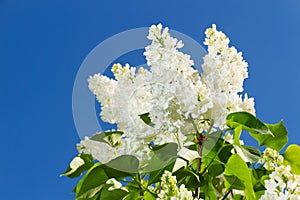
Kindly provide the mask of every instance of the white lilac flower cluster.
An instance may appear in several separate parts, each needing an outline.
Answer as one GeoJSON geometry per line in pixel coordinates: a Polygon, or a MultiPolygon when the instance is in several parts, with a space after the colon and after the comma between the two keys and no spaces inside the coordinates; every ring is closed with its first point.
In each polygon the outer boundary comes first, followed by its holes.
{"type": "Polygon", "coordinates": [[[213,109],[210,109],[209,118],[214,120],[214,125],[218,127],[224,127],[226,117],[230,112],[241,111],[246,111],[255,115],[254,103],[254,99],[245,94],[244,100],[238,93],[243,91],[243,85],[244,79],[248,77],[248,72],[247,70],[248,64],[243,60],[242,53],[237,51],[235,47],[228,47],[229,40],[224,33],[216,30],[216,25],[212,25],[212,28],[208,28],[205,33],[206,37],[204,44],[208,46],[208,54],[204,58],[204,64],[202,65],[203,73],[202,77],[210,92],[210,98],[213,104],[213,109]]]}
{"type": "Polygon", "coordinates": [[[268,170],[270,170],[273,172],[269,176],[270,179],[265,180],[265,186],[266,190],[264,194],[260,199],[263,200],[300,200],[300,175],[298,175],[291,173],[291,168],[288,164],[286,167],[283,163],[284,158],[275,150],[268,148],[264,151],[263,158],[259,162],[264,163],[264,167],[268,170]]]}
{"type": "Polygon", "coordinates": [[[263,163],[264,168],[268,170],[274,170],[279,166],[283,165],[283,163],[284,159],[282,155],[281,155],[275,150],[271,148],[266,148],[260,160],[259,159],[259,163],[263,163]]]}
{"type": "Polygon", "coordinates": [[[206,132],[211,125],[216,129],[221,129],[225,127],[225,117],[229,112],[246,111],[255,115],[254,100],[245,95],[244,100],[239,93],[243,91],[243,80],[248,77],[247,64],[243,59],[242,54],[233,47],[228,47],[229,41],[223,32],[217,31],[215,24],[206,30],[206,38],[204,44],[208,46],[208,53],[204,58],[203,75],[193,67],[194,63],[190,56],[179,51],[183,46],[182,42],[170,36],[168,29],[159,24],[150,26],[148,39],[152,41],[150,45],[145,48],[145,55],[150,71],[143,68],[137,69],[128,65],[115,64],[112,68],[115,80],[99,74],[92,75],[88,81],[90,90],[95,94],[97,99],[101,104],[101,120],[117,125],[119,130],[123,132],[122,146],[113,151],[110,146],[90,142],[88,138],[81,142],[80,146],[84,146],[86,151],[92,153],[95,158],[101,161],[107,160],[123,154],[131,154],[136,156],[140,159],[146,159],[149,152],[148,145],[150,141],[156,144],[163,144],[169,142],[176,142],[183,146],[187,133],[193,131],[191,119],[197,124],[200,131],[206,132]],[[151,120],[151,125],[145,123],[141,118],[142,114],[147,114],[151,120]],[[104,156],[102,148],[106,151],[104,156]],[[103,153],[94,153],[98,151],[103,153]]]}
{"type": "Polygon", "coordinates": [[[161,178],[161,189],[159,194],[157,200],[195,200],[192,195],[192,192],[187,190],[183,184],[181,184],[178,188],[177,183],[177,181],[175,176],[172,176],[172,173],[168,171],[165,171],[161,178]]]}

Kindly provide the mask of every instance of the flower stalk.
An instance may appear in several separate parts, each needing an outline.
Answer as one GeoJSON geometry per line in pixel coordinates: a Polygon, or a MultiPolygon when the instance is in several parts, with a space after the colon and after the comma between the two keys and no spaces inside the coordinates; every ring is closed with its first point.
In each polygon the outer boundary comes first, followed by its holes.
{"type": "Polygon", "coordinates": [[[138,180],[138,184],[140,193],[139,191],[139,193],[142,198],[144,195],[143,189],[142,186],[142,182],[140,173],[137,174],[138,180]]]}

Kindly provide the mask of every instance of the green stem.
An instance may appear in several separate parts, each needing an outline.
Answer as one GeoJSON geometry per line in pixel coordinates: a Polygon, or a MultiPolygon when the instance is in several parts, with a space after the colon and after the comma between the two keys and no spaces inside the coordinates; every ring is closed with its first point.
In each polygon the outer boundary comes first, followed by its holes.
{"type": "MultiPolygon", "coordinates": [[[[197,160],[197,167],[196,172],[199,173],[201,169],[202,152],[203,148],[203,144],[204,140],[204,139],[203,139],[200,140],[200,141],[198,145],[198,150],[199,158],[197,160]],[[203,141],[201,141],[202,140],[203,140],[203,141]]],[[[196,198],[200,198],[200,187],[199,187],[195,189],[195,196],[196,198]]]]}
{"type": "Polygon", "coordinates": [[[227,192],[223,197],[221,200],[225,200],[228,195],[233,191],[231,190],[227,191],[227,192]]]}
{"type": "MultiPolygon", "coordinates": [[[[200,173],[201,167],[202,155],[203,145],[206,139],[207,139],[207,135],[211,132],[213,125],[213,120],[211,120],[211,122],[210,126],[205,135],[203,133],[199,133],[199,132],[195,123],[193,119],[191,117],[192,124],[196,133],[196,136],[198,144],[198,150],[199,158],[197,160],[197,166],[196,173],[200,173]]],[[[196,198],[200,198],[200,187],[199,187],[195,189],[195,196],[196,198]]]]}
{"type": "MultiPolygon", "coordinates": [[[[202,148],[202,142],[200,141],[201,139],[201,135],[198,130],[197,126],[192,118],[193,117],[190,117],[193,127],[196,133],[196,137],[198,141],[199,139],[198,150],[199,158],[197,160],[197,165],[196,172],[199,173],[201,168],[201,164],[202,148]]],[[[196,188],[195,189],[195,197],[198,198],[199,198],[200,192],[200,188],[198,187],[196,188]]]]}
{"type": "Polygon", "coordinates": [[[142,196],[143,198],[144,195],[142,187],[142,183],[140,173],[137,174],[138,178],[138,182],[139,188],[140,194],[139,192],[140,196],[142,196]]]}
{"type": "Polygon", "coordinates": [[[183,148],[182,147],[182,145],[181,145],[178,133],[177,131],[175,134],[175,136],[177,140],[178,146],[179,144],[179,149],[183,148]]]}

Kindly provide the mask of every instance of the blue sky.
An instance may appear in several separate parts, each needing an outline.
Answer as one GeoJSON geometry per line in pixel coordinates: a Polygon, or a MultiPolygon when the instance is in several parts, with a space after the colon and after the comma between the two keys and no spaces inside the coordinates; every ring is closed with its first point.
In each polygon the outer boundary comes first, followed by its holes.
{"type": "Polygon", "coordinates": [[[0,70],[1,144],[0,183],[1,199],[50,200],[56,199],[61,200],[74,199],[70,192],[78,181],[59,177],[60,173],[64,171],[69,162],[76,153],[75,145],[79,140],[73,120],[72,111],[72,90],[77,71],[84,59],[95,46],[114,34],[133,28],[149,26],[160,22],[172,29],[179,31],[202,43],[204,38],[204,30],[214,23],[230,37],[231,43],[243,52],[244,58],[248,61],[250,77],[245,83],[245,90],[256,99],[257,116],[266,122],[273,123],[283,119],[289,131],[289,142],[300,144],[299,127],[298,129],[300,108],[299,100],[300,72],[299,48],[300,44],[300,4],[299,0],[275,1],[241,1],[237,0],[223,1],[143,1],[139,0],[121,1],[60,1],[56,0],[48,1],[30,0],[26,1],[8,0],[0,0],[0,70]]]}

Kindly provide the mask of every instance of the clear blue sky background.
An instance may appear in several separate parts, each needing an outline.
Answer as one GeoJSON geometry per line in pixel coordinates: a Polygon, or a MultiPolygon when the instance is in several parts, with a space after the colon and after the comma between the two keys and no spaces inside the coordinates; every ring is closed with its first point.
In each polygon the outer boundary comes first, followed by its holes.
{"type": "Polygon", "coordinates": [[[30,0],[26,1],[8,0],[0,0],[0,105],[1,109],[0,124],[1,139],[0,176],[0,199],[51,200],[63,200],[74,199],[70,192],[77,181],[59,177],[60,173],[64,171],[72,157],[76,154],[75,144],[80,140],[75,129],[72,114],[72,87],[77,72],[83,60],[92,49],[102,41],[111,36],[125,30],[138,27],[143,27],[160,22],[167,26],[190,36],[201,43],[204,38],[203,30],[215,22],[231,39],[231,43],[244,52],[244,57],[249,63],[250,78],[245,82],[246,91],[256,99],[257,115],[264,121],[271,123],[284,119],[289,132],[290,143],[300,143],[299,117],[300,109],[299,99],[300,73],[299,49],[300,43],[300,0],[263,1],[259,0],[245,1],[238,0],[218,1],[160,1],[156,0],[104,1],[95,0],[85,1],[80,0],[64,1],[58,0],[44,1],[30,0]]]}

